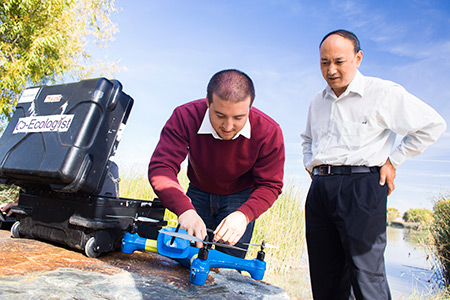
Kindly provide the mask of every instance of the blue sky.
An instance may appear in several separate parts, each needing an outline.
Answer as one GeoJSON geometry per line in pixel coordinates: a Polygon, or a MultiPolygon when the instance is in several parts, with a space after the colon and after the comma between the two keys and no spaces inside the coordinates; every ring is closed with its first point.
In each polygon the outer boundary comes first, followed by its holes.
{"type": "MultiPolygon", "coordinates": [[[[450,123],[450,2],[446,0],[346,1],[245,0],[213,1],[198,0],[134,1],[117,0],[116,5],[120,11],[112,17],[120,31],[106,49],[92,52],[95,60],[119,61],[120,71],[113,76],[123,84],[123,90],[135,99],[135,103],[117,154],[117,161],[124,167],[136,163],[135,171],[145,173],[147,164],[159,138],[161,129],[175,107],[188,101],[205,97],[207,82],[214,73],[223,69],[236,68],[245,72],[253,79],[256,90],[255,106],[272,116],[282,126],[286,144],[286,172],[289,184],[303,187],[305,194],[310,182],[303,168],[300,133],[304,130],[308,105],[311,98],[326,85],[320,73],[318,44],[326,33],[341,28],[355,32],[359,37],[364,55],[360,70],[363,74],[395,81],[433,107],[450,123]]],[[[411,207],[432,208],[431,199],[440,193],[450,191],[450,134],[448,130],[443,137],[423,154],[406,162],[397,171],[396,188],[387,205],[404,211],[411,207]]]]}

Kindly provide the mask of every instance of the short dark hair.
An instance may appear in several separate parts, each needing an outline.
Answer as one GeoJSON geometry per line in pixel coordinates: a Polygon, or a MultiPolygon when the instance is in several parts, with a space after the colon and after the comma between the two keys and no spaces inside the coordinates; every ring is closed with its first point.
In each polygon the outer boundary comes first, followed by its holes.
{"type": "Polygon", "coordinates": [[[246,100],[249,95],[251,99],[250,106],[251,106],[254,100],[255,96],[255,91],[253,83],[249,76],[243,72],[235,69],[228,69],[220,71],[213,75],[208,84],[207,89],[207,95],[208,101],[211,105],[212,101],[213,94],[225,100],[228,100],[234,102],[238,102],[246,100]]]}
{"type": "Polygon", "coordinates": [[[340,30],[336,30],[329,33],[324,37],[320,43],[319,48],[320,49],[324,41],[330,36],[336,34],[334,35],[338,35],[350,40],[353,43],[354,47],[354,51],[356,55],[361,49],[359,40],[357,37],[354,33],[347,30],[339,29],[340,30]]]}

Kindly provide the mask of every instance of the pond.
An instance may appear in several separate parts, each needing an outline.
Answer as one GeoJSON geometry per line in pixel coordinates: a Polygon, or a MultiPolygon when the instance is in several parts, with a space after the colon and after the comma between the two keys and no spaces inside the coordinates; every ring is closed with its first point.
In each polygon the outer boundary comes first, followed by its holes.
{"type": "Polygon", "coordinates": [[[387,246],[385,254],[386,270],[389,283],[391,289],[392,299],[398,299],[412,294],[419,295],[427,295],[432,289],[435,283],[429,283],[433,276],[433,268],[434,264],[433,257],[425,247],[419,245],[416,239],[409,229],[387,227],[387,246]]]}

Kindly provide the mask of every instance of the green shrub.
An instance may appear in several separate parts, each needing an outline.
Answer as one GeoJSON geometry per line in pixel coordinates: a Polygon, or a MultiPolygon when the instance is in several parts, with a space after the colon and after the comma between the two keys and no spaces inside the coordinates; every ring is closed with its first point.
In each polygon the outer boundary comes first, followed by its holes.
{"type": "Polygon", "coordinates": [[[450,283],[450,199],[444,199],[437,202],[434,206],[434,211],[435,219],[432,230],[435,241],[435,245],[440,259],[442,264],[445,268],[444,273],[446,281],[450,283]]]}
{"type": "Polygon", "coordinates": [[[414,208],[410,209],[404,213],[403,218],[404,221],[407,222],[421,223],[432,224],[434,219],[433,213],[432,210],[428,209],[414,208]]]}
{"type": "Polygon", "coordinates": [[[398,209],[394,208],[387,208],[387,222],[389,223],[401,217],[401,215],[398,209]]]}

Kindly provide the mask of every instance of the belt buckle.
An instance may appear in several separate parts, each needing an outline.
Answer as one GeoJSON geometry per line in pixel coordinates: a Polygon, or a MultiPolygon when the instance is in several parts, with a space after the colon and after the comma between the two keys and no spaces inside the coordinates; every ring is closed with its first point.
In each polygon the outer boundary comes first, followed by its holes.
{"type": "Polygon", "coordinates": [[[323,166],[319,167],[318,174],[320,176],[326,176],[331,174],[331,166],[329,165],[327,166],[323,166]]]}

